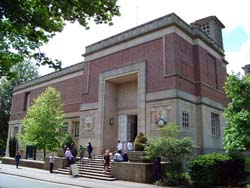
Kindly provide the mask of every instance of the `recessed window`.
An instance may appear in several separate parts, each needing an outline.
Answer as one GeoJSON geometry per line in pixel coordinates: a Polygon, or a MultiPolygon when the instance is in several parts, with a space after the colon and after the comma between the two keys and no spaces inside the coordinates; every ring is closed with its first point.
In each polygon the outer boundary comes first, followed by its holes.
{"type": "Polygon", "coordinates": [[[72,123],[74,131],[74,137],[79,137],[79,126],[80,128],[79,124],[80,125],[79,121],[73,121],[72,123]]]}
{"type": "Polygon", "coordinates": [[[25,92],[24,101],[23,111],[27,111],[28,108],[30,104],[30,92],[27,92],[26,94],[25,92]]]}
{"type": "Polygon", "coordinates": [[[219,118],[219,114],[213,113],[211,113],[211,132],[213,136],[220,136],[220,125],[219,118]]]}
{"type": "Polygon", "coordinates": [[[64,122],[63,125],[62,129],[61,130],[62,134],[66,134],[68,131],[68,122],[64,122]]]}
{"type": "Polygon", "coordinates": [[[190,127],[190,122],[189,113],[185,111],[183,111],[182,114],[182,126],[187,128],[190,127]]]}

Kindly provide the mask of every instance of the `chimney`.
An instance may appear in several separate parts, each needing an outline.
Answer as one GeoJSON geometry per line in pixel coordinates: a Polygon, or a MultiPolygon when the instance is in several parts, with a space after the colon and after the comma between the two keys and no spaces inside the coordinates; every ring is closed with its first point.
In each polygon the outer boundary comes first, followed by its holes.
{"type": "Polygon", "coordinates": [[[221,21],[215,16],[211,16],[197,20],[194,22],[190,24],[193,28],[199,29],[202,31],[216,43],[218,47],[220,47],[223,51],[223,44],[222,33],[222,29],[225,28],[225,27],[221,21]]]}

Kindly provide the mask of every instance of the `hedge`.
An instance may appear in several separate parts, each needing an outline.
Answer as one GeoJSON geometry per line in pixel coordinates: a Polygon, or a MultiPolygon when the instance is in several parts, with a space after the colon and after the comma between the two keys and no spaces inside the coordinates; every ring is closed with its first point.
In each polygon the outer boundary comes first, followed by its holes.
{"type": "Polygon", "coordinates": [[[223,154],[213,153],[214,154],[201,155],[196,158],[190,162],[190,167],[191,171],[190,173],[194,188],[211,188],[215,186],[235,186],[239,184],[243,179],[244,162],[240,159],[232,159],[228,156],[223,154]]]}

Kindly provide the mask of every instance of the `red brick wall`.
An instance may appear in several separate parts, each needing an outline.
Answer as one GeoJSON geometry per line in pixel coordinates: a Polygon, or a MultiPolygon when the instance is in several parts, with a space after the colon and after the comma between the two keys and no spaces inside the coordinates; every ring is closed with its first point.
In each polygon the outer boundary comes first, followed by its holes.
{"type": "MultiPolygon", "coordinates": [[[[152,41],[115,53],[97,59],[90,62],[89,69],[89,84],[88,93],[82,94],[86,89],[87,85],[86,79],[88,74],[85,68],[84,75],[57,83],[52,85],[58,89],[62,94],[62,100],[64,104],[64,108],[65,112],[70,112],[79,111],[81,103],[86,103],[97,102],[98,100],[99,74],[101,73],[144,61],[146,62],[146,91],[147,93],[170,89],[180,89],[191,94],[198,96],[203,96],[214,100],[223,104],[227,102],[222,89],[225,81],[226,71],[221,62],[206,51],[206,50],[199,46],[194,46],[184,40],[176,34],[170,34],[165,37],[165,71],[164,72],[163,60],[163,40],[162,38],[152,41]]],[[[14,95],[13,100],[12,113],[11,120],[18,119],[24,115],[23,110],[24,94],[14,95]]],[[[45,88],[38,88],[30,92],[31,98],[34,98],[40,94],[45,88]]]]}
{"type": "Polygon", "coordinates": [[[146,62],[146,93],[176,88],[198,96],[202,95],[224,104],[226,100],[225,99],[224,94],[221,93],[224,82],[224,77],[226,74],[226,70],[220,61],[214,57],[201,47],[194,46],[175,34],[170,34],[165,37],[165,48],[166,68],[165,72],[166,76],[164,78],[163,63],[163,39],[159,39],[136,46],[95,60],[90,62],[90,74],[89,93],[83,96],[83,102],[98,102],[98,95],[99,73],[112,70],[118,68],[143,61],[146,62]],[[209,85],[209,89],[206,86],[206,90],[211,90],[208,92],[200,92],[205,90],[201,83],[209,85]]]}
{"type": "MultiPolygon", "coordinates": [[[[82,76],[77,77],[52,84],[51,86],[56,88],[60,93],[61,91],[61,97],[64,105],[63,106],[65,112],[75,112],[80,110],[81,99],[82,91],[82,76]]],[[[25,116],[25,112],[23,110],[25,93],[21,93],[21,94],[14,95],[12,101],[11,120],[21,119],[25,116]]],[[[44,91],[46,87],[41,87],[30,91],[30,98],[32,102],[39,94],[40,94],[44,91]]]]}

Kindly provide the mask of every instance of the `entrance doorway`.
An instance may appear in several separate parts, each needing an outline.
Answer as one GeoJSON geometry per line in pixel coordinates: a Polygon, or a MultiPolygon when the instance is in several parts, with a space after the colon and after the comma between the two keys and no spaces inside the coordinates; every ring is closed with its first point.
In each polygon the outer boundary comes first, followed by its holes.
{"type": "Polygon", "coordinates": [[[119,115],[118,120],[118,141],[119,139],[123,146],[123,150],[126,150],[126,145],[128,141],[129,141],[133,142],[137,134],[137,115],[119,115]]]}
{"type": "Polygon", "coordinates": [[[137,135],[137,115],[128,115],[127,117],[128,119],[127,128],[128,126],[127,131],[127,141],[129,141],[134,142],[135,138],[137,135]]]}

